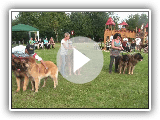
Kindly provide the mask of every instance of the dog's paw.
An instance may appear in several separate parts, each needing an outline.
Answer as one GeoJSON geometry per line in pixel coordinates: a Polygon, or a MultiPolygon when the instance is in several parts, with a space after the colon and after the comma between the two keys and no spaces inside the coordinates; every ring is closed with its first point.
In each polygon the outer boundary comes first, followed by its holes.
{"type": "Polygon", "coordinates": [[[19,92],[21,90],[17,89],[16,92],[19,92]]]}
{"type": "Polygon", "coordinates": [[[38,90],[35,90],[35,93],[38,93],[38,90]]]}
{"type": "Polygon", "coordinates": [[[34,91],[34,89],[33,87],[31,91],[34,91]]]}

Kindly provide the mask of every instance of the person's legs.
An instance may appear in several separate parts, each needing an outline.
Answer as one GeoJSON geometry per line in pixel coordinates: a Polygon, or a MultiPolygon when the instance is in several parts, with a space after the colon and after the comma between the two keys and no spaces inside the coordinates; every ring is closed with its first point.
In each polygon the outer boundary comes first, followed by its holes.
{"type": "Polygon", "coordinates": [[[137,47],[137,50],[139,50],[139,45],[135,46],[137,47]]]}
{"type": "Polygon", "coordinates": [[[50,44],[48,44],[48,49],[50,49],[50,44]]]}
{"type": "Polygon", "coordinates": [[[62,76],[65,76],[65,63],[66,65],[65,59],[65,55],[61,55],[62,64],[61,65],[61,72],[62,76]]]}
{"type": "Polygon", "coordinates": [[[115,58],[115,72],[118,72],[119,58],[121,57],[118,56],[116,57],[115,58]]]}
{"type": "Polygon", "coordinates": [[[47,44],[44,44],[45,48],[47,48],[47,44]]]}
{"type": "Polygon", "coordinates": [[[135,46],[133,46],[134,51],[135,53],[135,46]]]}
{"type": "Polygon", "coordinates": [[[110,74],[112,71],[112,67],[114,60],[115,57],[114,56],[110,56],[110,61],[109,70],[110,74]]]}

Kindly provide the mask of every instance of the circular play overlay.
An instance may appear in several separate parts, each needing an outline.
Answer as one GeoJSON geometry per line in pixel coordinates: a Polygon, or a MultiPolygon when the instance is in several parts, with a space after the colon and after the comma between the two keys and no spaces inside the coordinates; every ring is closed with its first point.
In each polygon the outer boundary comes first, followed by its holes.
{"type": "Polygon", "coordinates": [[[66,43],[64,43],[66,47],[61,47],[58,52],[57,57],[57,64],[59,72],[61,73],[63,77],[67,79],[69,81],[74,83],[81,84],[89,82],[95,79],[99,74],[100,73],[103,66],[103,54],[99,46],[99,43],[96,42],[89,38],[85,37],[75,37],[68,40],[64,42],[66,43]]]}

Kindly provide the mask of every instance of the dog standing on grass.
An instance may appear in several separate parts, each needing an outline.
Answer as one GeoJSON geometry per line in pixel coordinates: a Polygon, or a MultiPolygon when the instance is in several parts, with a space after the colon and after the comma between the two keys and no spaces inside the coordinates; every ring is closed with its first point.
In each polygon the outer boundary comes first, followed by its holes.
{"type": "MultiPolygon", "coordinates": [[[[49,76],[53,79],[54,83],[54,87],[55,89],[57,84],[58,86],[58,69],[57,67],[53,62],[49,61],[45,61],[45,63],[48,67],[48,70],[46,74],[45,69],[45,67],[41,64],[37,64],[34,58],[33,57],[29,57],[28,64],[27,62],[26,66],[28,69],[27,71],[29,76],[33,78],[32,82],[31,80],[32,87],[32,91],[34,87],[33,80],[35,83],[35,92],[38,92],[38,88],[40,83],[40,80],[49,76]]],[[[47,79],[45,79],[43,87],[45,86],[46,80],[47,79]]]]}
{"type": "Polygon", "coordinates": [[[129,59],[128,66],[128,74],[133,74],[133,71],[135,66],[138,62],[143,60],[143,58],[141,54],[139,53],[137,53],[133,55],[128,55],[129,59]]]}
{"type": "Polygon", "coordinates": [[[27,61],[27,59],[25,58],[16,57],[13,53],[12,55],[12,70],[14,73],[16,77],[17,87],[16,93],[17,92],[21,91],[20,90],[21,83],[23,82],[23,90],[24,92],[27,88],[28,82],[29,82],[29,78],[26,73],[27,69],[27,67],[25,67],[25,65],[24,61],[27,61]]]}
{"type": "Polygon", "coordinates": [[[128,61],[129,63],[129,59],[128,55],[123,55],[122,53],[122,56],[120,56],[119,60],[120,58],[119,63],[119,74],[121,74],[122,72],[123,69],[123,74],[125,74],[125,72],[127,67],[128,61]]]}

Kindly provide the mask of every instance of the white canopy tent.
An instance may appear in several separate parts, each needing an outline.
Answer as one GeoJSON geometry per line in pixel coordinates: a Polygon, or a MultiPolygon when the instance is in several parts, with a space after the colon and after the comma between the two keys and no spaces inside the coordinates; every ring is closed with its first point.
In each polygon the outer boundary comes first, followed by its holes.
{"type": "Polygon", "coordinates": [[[39,31],[29,31],[29,38],[31,38],[31,32],[35,32],[34,33],[36,32],[35,37],[37,36],[39,41],[39,31]]]}

